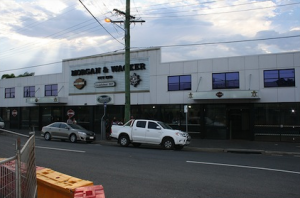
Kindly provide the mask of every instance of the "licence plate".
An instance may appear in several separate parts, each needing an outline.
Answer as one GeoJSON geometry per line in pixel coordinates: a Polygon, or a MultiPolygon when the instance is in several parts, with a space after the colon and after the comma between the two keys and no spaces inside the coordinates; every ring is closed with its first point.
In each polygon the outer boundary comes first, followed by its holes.
{"type": "Polygon", "coordinates": [[[94,137],[90,137],[90,139],[94,139],[94,137]]]}

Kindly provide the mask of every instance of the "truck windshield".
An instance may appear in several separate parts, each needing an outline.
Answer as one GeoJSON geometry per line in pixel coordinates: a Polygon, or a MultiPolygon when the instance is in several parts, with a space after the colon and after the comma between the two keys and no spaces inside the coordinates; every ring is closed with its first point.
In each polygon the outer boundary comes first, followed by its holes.
{"type": "Polygon", "coordinates": [[[172,129],[169,125],[163,122],[158,122],[160,126],[161,125],[164,129],[172,129]]]}

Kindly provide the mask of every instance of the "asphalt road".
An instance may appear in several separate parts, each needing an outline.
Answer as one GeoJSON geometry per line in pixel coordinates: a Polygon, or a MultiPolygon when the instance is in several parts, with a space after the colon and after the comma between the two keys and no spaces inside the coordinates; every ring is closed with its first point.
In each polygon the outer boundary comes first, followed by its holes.
{"type": "MultiPolygon", "coordinates": [[[[274,156],[255,154],[210,153],[186,150],[178,151],[169,151],[163,150],[159,147],[148,146],[140,148],[129,147],[124,148],[114,144],[107,144],[103,145],[97,144],[75,143],[56,141],[47,141],[38,138],[36,141],[36,165],[46,167],[62,173],[86,180],[93,181],[95,185],[101,184],[104,188],[106,197],[111,198],[179,198],[185,197],[194,198],[218,197],[227,198],[227,197],[244,198],[258,197],[287,198],[300,197],[300,157],[294,156],[274,156]]],[[[9,157],[10,151],[14,146],[14,141],[12,137],[8,136],[0,136],[0,157],[9,157]]]]}

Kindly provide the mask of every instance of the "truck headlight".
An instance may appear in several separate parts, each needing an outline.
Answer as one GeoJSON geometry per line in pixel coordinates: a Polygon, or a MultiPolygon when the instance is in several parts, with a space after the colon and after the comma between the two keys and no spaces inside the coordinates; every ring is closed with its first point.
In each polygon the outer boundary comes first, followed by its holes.
{"type": "Polygon", "coordinates": [[[177,137],[178,136],[185,137],[185,133],[180,132],[176,132],[177,137]]]}

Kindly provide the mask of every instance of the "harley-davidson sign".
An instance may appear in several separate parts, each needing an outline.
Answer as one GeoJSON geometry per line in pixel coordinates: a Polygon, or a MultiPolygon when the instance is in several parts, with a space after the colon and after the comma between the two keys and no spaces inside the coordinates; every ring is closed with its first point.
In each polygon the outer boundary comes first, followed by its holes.
{"type": "Polygon", "coordinates": [[[86,85],[86,81],[84,79],[80,78],[79,78],[75,80],[73,84],[77,89],[83,89],[86,85]]]}

